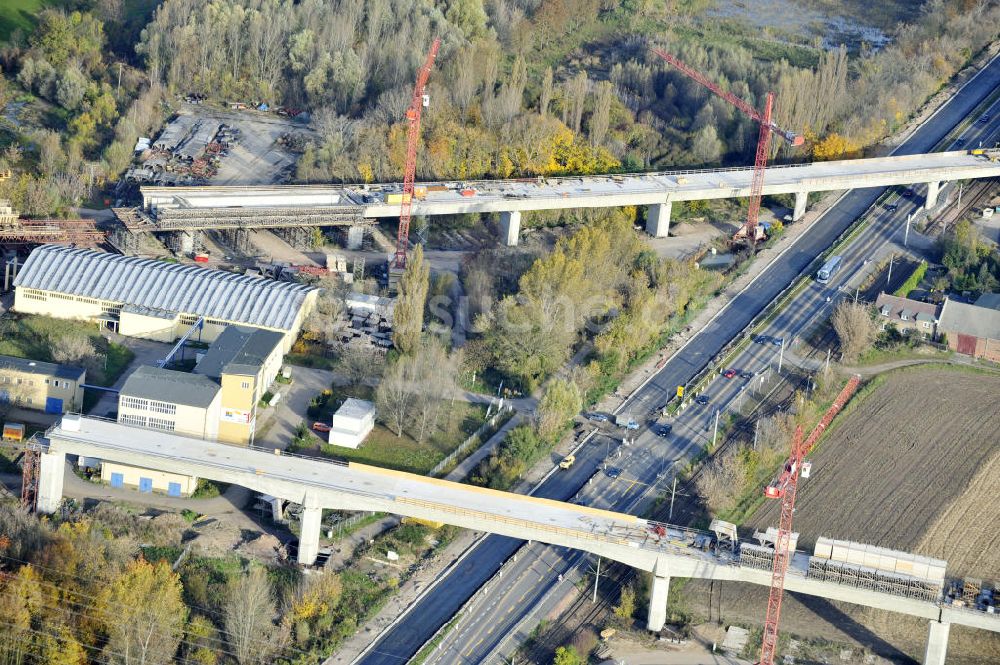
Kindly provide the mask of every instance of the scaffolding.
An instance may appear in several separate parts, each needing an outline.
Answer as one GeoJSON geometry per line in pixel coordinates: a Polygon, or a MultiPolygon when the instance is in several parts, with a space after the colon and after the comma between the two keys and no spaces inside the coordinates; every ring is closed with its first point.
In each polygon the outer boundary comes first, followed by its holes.
{"type": "Polygon", "coordinates": [[[26,442],[21,458],[22,472],[21,507],[30,512],[35,512],[37,504],[40,470],[40,463],[41,447],[34,436],[26,442]]]}
{"type": "Polygon", "coordinates": [[[935,602],[940,601],[944,585],[933,580],[926,580],[902,574],[880,570],[866,566],[812,556],[809,560],[807,571],[807,577],[818,580],[836,583],[857,588],[896,595],[904,597],[935,602]]]}
{"type": "Polygon", "coordinates": [[[373,223],[362,218],[363,206],[317,206],[253,208],[159,208],[154,211],[156,231],[176,230],[242,228],[286,228],[324,226],[347,226],[373,223]]]}
{"type": "Polygon", "coordinates": [[[292,227],[275,228],[271,231],[273,233],[294,248],[300,250],[311,250],[314,246],[314,236],[313,227],[296,226],[292,227]]]}
{"type": "Polygon", "coordinates": [[[48,219],[37,220],[17,219],[11,224],[4,224],[0,229],[0,244],[14,245],[33,244],[70,244],[86,246],[98,245],[105,241],[105,233],[97,229],[92,221],[80,219],[72,220],[48,219]]]}

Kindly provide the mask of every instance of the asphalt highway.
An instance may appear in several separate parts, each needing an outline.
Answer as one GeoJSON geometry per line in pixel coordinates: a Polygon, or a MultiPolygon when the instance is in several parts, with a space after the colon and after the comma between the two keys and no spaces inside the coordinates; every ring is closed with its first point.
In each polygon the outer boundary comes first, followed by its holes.
{"type": "MultiPolygon", "coordinates": [[[[751,344],[733,364],[756,373],[752,379],[718,377],[705,389],[709,404],[689,406],[675,421],[672,433],[664,439],[644,428],[630,445],[624,446],[610,436],[598,436],[580,450],[574,468],[551,475],[535,495],[566,501],[580,492],[576,500],[595,507],[627,511],[666,487],[674,460],[686,458],[709,440],[716,410],[731,408],[742,390],[767,390],[760,377],[776,366],[782,348],[773,344],[751,344]],[[600,473],[587,482],[601,466],[622,471],[616,479],[600,473]]],[[[698,332],[649,382],[626,402],[623,409],[643,421],[697,374],[771,302],[883,194],[885,188],[851,190],[706,327],[698,332]]],[[[533,543],[505,568],[502,578],[478,598],[426,663],[482,663],[552,586],[572,583],[569,574],[584,558],[577,552],[533,543]]],[[[357,661],[366,665],[398,665],[405,662],[485,584],[523,541],[489,535],[444,579],[412,607],[402,620],[378,638],[370,651],[357,661]]],[[[843,288],[888,241],[900,241],[907,214],[923,202],[923,189],[917,188],[917,197],[896,201],[896,212],[874,211],[872,223],[844,250],[845,264],[828,285],[811,284],[770,324],[764,334],[788,340],[791,349],[793,339],[832,307],[837,297],[845,297],[843,288]]],[[[896,154],[919,154],[930,150],[1000,84],[1000,60],[994,60],[897,149],[896,154]]],[[[990,146],[997,134],[998,122],[974,124],[962,135],[969,147],[979,140],[990,146]]],[[[918,241],[911,229],[910,240],[918,241]]]]}

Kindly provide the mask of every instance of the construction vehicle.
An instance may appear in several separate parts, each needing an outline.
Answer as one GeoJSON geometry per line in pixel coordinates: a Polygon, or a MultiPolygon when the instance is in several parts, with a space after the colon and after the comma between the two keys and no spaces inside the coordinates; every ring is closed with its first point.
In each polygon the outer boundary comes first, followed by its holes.
{"type": "Polygon", "coordinates": [[[674,56],[659,49],[653,48],[655,54],[671,64],[689,78],[700,84],[741,111],[760,125],[760,130],[750,194],[747,221],[734,235],[734,240],[748,239],[755,244],[766,237],[764,229],[759,226],[758,221],[764,177],[770,147],[771,135],[777,133],[792,146],[801,146],[804,142],[803,136],[780,128],[771,120],[775,95],[772,91],[766,94],[764,111],[758,111],[747,102],[722,89],[699,72],[682,62],[674,56]]]}

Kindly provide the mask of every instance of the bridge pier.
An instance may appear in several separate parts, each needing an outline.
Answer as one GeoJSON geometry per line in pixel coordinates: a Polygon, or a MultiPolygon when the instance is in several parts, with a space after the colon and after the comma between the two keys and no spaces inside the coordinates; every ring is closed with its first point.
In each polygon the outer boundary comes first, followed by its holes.
{"type": "Polygon", "coordinates": [[[297,559],[300,565],[309,566],[314,564],[318,555],[321,526],[322,510],[317,497],[312,492],[307,492],[303,501],[297,559]]]}
{"type": "Polygon", "coordinates": [[[792,221],[800,221],[806,210],[809,192],[796,192],[795,195],[794,209],[792,215],[792,221]]]}
{"type": "Polygon", "coordinates": [[[361,225],[353,225],[348,227],[347,232],[347,249],[352,250],[361,250],[363,244],[365,227],[361,225]]]}
{"type": "Polygon", "coordinates": [[[925,201],[925,209],[930,210],[937,205],[938,196],[941,183],[940,181],[934,181],[927,183],[928,189],[925,201]]]}
{"type": "Polygon", "coordinates": [[[950,630],[950,623],[941,622],[933,620],[929,622],[929,629],[924,661],[924,665],[945,665],[947,652],[947,648],[950,630]]]}
{"type": "Polygon", "coordinates": [[[672,206],[672,201],[668,200],[663,203],[650,205],[647,208],[647,213],[646,232],[650,235],[657,238],[668,237],[671,218],[672,206]]]}
{"type": "Polygon", "coordinates": [[[519,236],[521,217],[521,211],[507,211],[501,213],[500,221],[501,223],[501,234],[503,243],[509,247],[517,246],[519,242],[519,236]]]}
{"type": "Polygon", "coordinates": [[[63,452],[52,453],[40,452],[38,483],[37,504],[37,512],[50,514],[57,511],[62,501],[66,456],[63,452]]]}
{"type": "Polygon", "coordinates": [[[667,611],[667,606],[670,578],[667,563],[664,558],[657,558],[653,571],[653,576],[650,597],[647,628],[653,632],[659,632],[665,626],[667,611]]]}

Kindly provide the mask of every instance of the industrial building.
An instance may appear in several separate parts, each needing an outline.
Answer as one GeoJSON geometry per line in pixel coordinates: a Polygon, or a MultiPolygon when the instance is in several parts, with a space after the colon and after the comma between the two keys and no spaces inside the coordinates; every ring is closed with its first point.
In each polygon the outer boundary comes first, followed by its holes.
{"type": "MultiPolygon", "coordinates": [[[[119,393],[118,422],[124,425],[174,433],[185,436],[246,446],[252,444],[256,426],[256,410],[259,399],[276,377],[281,368],[283,335],[273,331],[233,326],[227,328],[200,358],[192,373],[150,366],[138,367],[126,380],[119,393]]],[[[101,465],[101,479],[115,487],[135,487],[144,492],[158,491],[173,496],[188,496],[197,486],[197,478],[140,468],[114,462],[94,460],[91,465],[101,465]]]]}
{"type": "Polygon", "coordinates": [[[947,298],[942,307],[938,328],[951,350],[958,353],[995,362],[1000,362],[1000,310],[959,302],[947,298]]]}
{"type": "Polygon", "coordinates": [[[317,291],[314,287],[234,274],[219,270],[44,244],[33,251],[15,279],[15,310],[22,313],[41,314],[58,318],[88,320],[123,335],[168,342],[178,338],[200,319],[205,320],[196,340],[213,342],[231,325],[243,325],[277,332],[282,335],[282,351],[287,353],[298,334],[303,320],[314,308],[317,291]]]}
{"type": "Polygon", "coordinates": [[[69,411],[81,411],[83,401],[83,385],[86,381],[86,370],[81,368],[9,356],[0,356],[0,402],[11,403],[20,408],[42,411],[52,414],[60,414],[69,411]]]}

